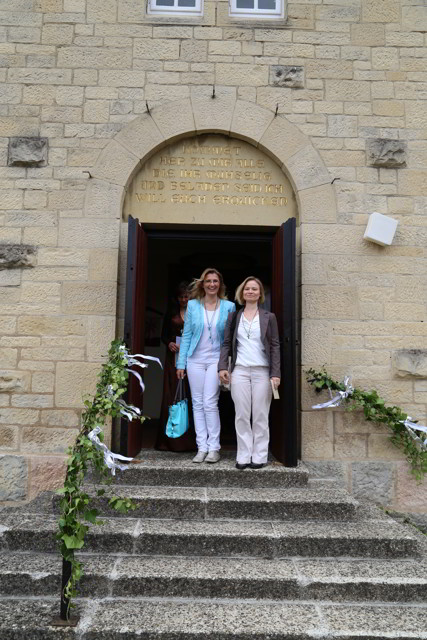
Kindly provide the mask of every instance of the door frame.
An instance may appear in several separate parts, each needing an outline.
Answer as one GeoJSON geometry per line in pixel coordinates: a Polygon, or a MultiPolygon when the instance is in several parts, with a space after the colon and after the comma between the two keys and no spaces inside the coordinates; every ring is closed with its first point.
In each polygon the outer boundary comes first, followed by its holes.
{"type": "MultiPolygon", "coordinates": [[[[147,254],[147,246],[150,239],[161,240],[203,240],[227,242],[236,242],[267,243],[271,244],[272,254],[270,266],[272,285],[275,273],[273,254],[275,239],[280,233],[282,227],[250,227],[250,231],[241,232],[242,226],[238,225],[218,231],[218,226],[205,225],[194,230],[194,225],[181,224],[163,224],[155,225],[151,224],[143,225],[136,219],[132,219],[132,225],[136,222],[143,232],[145,240],[143,247],[147,254]]],[[[295,405],[292,417],[292,430],[288,432],[284,441],[288,446],[288,450],[282,452],[282,462],[290,466],[295,466],[300,455],[298,444],[300,440],[300,424],[297,418],[299,398],[295,394],[295,405]],[[289,455],[289,446],[291,442],[295,443],[291,455],[289,455]]],[[[132,455],[127,449],[129,425],[122,419],[121,424],[121,453],[125,455],[132,455]]],[[[134,254],[136,243],[132,243],[132,261],[137,263],[140,270],[145,265],[142,281],[146,281],[148,256],[139,256],[134,254]]],[[[130,332],[129,317],[138,318],[141,314],[127,308],[127,318],[125,318],[125,326],[127,330],[127,343],[130,338],[130,332]]],[[[298,362],[294,360],[293,367],[293,383],[295,387],[299,370],[298,362]]],[[[292,242],[292,249],[293,255],[286,257],[296,265],[296,246],[292,242]]],[[[284,343],[289,341],[289,337],[283,333],[280,337],[282,353],[284,343]]],[[[273,410],[270,417],[276,420],[280,420],[278,412],[273,410]]],[[[288,376],[284,370],[284,365],[282,356],[282,379],[285,380],[288,376]]],[[[295,336],[299,336],[299,326],[294,326],[295,336]]],[[[137,342],[142,347],[144,339],[143,334],[137,342]]],[[[300,319],[295,315],[295,323],[299,325],[300,319]]],[[[142,300],[145,310],[145,293],[142,300]]],[[[296,293],[297,283],[294,281],[294,289],[296,293]]],[[[285,301],[286,291],[281,301],[285,301]]],[[[129,300],[129,296],[126,292],[126,300],[129,300]]],[[[136,299],[141,300],[140,295],[136,299]]]]}

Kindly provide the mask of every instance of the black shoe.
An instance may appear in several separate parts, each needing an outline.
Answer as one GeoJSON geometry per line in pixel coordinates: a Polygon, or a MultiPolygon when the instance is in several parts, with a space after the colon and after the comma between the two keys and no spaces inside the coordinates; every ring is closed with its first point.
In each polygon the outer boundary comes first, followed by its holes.
{"type": "Polygon", "coordinates": [[[266,463],[257,463],[251,462],[250,464],[250,468],[254,469],[258,469],[262,468],[266,466],[266,463]]]}
{"type": "Polygon", "coordinates": [[[249,466],[250,466],[250,463],[236,463],[236,468],[240,470],[243,470],[249,466]]]}

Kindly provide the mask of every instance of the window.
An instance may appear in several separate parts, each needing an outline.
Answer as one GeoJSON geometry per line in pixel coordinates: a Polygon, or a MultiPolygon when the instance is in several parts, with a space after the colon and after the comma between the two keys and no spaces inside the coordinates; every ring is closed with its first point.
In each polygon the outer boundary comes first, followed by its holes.
{"type": "Polygon", "coordinates": [[[153,14],[162,14],[195,15],[199,16],[203,15],[203,0],[148,0],[148,13],[153,14]]]}
{"type": "Polygon", "coordinates": [[[263,18],[279,18],[284,16],[284,0],[230,0],[230,15],[236,17],[263,18]]]}

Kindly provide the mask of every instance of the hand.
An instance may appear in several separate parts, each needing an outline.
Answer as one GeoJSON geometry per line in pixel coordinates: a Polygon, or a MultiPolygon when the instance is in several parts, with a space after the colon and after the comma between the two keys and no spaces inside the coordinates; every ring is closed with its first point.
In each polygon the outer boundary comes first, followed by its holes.
{"type": "Polygon", "coordinates": [[[276,377],[272,377],[271,380],[275,389],[278,389],[279,386],[281,381],[280,378],[276,377]]]}
{"type": "Polygon", "coordinates": [[[230,382],[230,375],[228,371],[226,370],[220,370],[219,373],[220,383],[228,385],[230,382]]]}
{"type": "Polygon", "coordinates": [[[185,376],[185,370],[183,369],[178,369],[176,370],[177,378],[179,379],[183,379],[185,376]]]}
{"type": "Polygon", "coordinates": [[[179,351],[179,347],[178,346],[176,343],[171,341],[168,345],[168,347],[170,351],[175,353],[179,351]]]}

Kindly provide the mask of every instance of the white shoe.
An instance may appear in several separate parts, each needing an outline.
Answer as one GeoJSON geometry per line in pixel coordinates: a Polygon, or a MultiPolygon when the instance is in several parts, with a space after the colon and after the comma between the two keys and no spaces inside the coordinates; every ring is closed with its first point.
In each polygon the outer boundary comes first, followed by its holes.
{"type": "Polygon", "coordinates": [[[208,455],[206,451],[198,451],[198,453],[196,454],[192,460],[193,463],[202,463],[205,459],[207,455],[208,455]]]}
{"type": "Polygon", "coordinates": [[[216,451],[210,451],[207,455],[205,459],[205,462],[210,463],[215,463],[219,461],[220,460],[220,456],[219,452],[215,450],[216,451]]]}

